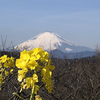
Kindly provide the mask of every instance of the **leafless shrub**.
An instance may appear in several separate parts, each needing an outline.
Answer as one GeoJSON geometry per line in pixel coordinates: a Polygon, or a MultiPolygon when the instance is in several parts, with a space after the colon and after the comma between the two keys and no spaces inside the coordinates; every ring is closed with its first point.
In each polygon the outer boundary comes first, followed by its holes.
{"type": "MultiPolygon", "coordinates": [[[[69,58],[62,59],[58,58],[54,58],[54,56],[51,57],[52,61],[56,68],[55,69],[53,72],[52,78],[54,86],[53,90],[51,94],[50,95],[44,87],[43,89],[43,84],[41,83],[39,83],[42,88],[38,91],[38,93],[43,99],[44,100],[99,100],[100,98],[100,61],[99,61],[100,59],[98,59],[100,53],[98,50],[100,50],[99,48],[98,48],[96,52],[97,53],[96,56],[84,58],[78,59],[67,59],[69,58]],[[97,56],[98,54],[98,57],[97,56]]],[[[20,100],[20,99],[11,93],[15,92],[17,93],[24,98],[26,99],[24,100],[29,100],[29,98],[30,94],[26,91],[22,91],[22,93],[19,92],[20,88],[20,86],[17,80],[17,69],[15,66],[14,72],[15,73],[7,78],[7,82],[4,84],[2,89],[0,92],[0,100],[20,100]]],[[[19,56],[19,52],[14,51],[12,52],[2,52],[1,55],[7,54],[8,56],[12,56],[18,58],[19,56]]]]}
{"type": "MultiPolygon", "coordinates": [[[[99,62],[95,56],[93,57],[78,59],[68,59],[52,58],[53,63],[56,67],[54,71],[53,72],[53,76],[52,78],[54,86],[53,90],[51,94],[48,93],[46,89],[42,88],[41,88],[38,93],[43,99],[44,100],[99,100],[100,98],[100,60],[99,62]]],[[[16,74],[17,68],[14,73],[7,83],[7,84],[4,85],[3,89],[0,93],[1,100],[6,100],[5,97],[10,99],[7,100],[19,100],[19,98],[18,98],[11,93],[16,92],[26,100],[30,100],[29,99],[30,94],[28,92],[24,91],[21,93],[19,91],[20,87],[18,82],[17,79],[17,72],[16,74]],[[4,95],[5,93],[6,95],[6,96],[4,95]]],[[[40,83],[41,87],[42,87],[42,83],[40,83]]]]}

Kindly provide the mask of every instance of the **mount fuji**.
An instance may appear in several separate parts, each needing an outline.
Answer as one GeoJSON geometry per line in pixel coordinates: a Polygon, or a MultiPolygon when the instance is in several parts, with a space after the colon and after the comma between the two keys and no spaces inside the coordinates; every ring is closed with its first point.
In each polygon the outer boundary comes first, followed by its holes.
{"type": "MultiPolygon", "coordinates": [[[[88,54],[91,52],[91,55],[87,55],[85,53],[85,56],[91,56],[95,54],[93,53],[92,55],[93,49],[89,48],[90,47],[80,46],[71,42],[70,41],[63,38],[56,33],[50,32],[43,32],[45,33],[40,33],[40,34],[22,43],[17,45],[16,47],[15,45],[15,49],[23,50],[24,49],[30,50],[34,48],[41,47],[42,47],[42,49],[47,51],[50,52],[50,51],[55,52],[56,57],[58,57],[58,56],[62,58],[62,56],[60,55],[64,54],[62,55],[68,54],[72,54],[72,55],[76,53],[79,54],[81,51],[81,54],[87,51],[89,52],[88,54]]],[[[83,56],[81,55],[83,58],[84,56],[83,54],[83,56]]]]}

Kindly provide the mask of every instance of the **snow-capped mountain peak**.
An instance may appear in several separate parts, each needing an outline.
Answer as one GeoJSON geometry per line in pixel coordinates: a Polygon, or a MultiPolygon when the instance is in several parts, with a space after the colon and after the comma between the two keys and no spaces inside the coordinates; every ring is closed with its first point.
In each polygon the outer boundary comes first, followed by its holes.
{"type": "Polygon", "coordinates": [[[23,48],[28,47],[28,50],[38,47],[40,47],[41,45],[42,49],[49,51],[52,50],[56,50],[56,49],[60,50],[65,53],[68,52],[78,52],[85,51],[89,51],[93,50],[87,47],[77,45],[63,38],[56,33],[50,32],[43,32],[45,33],[41,33],[38,35],[20,44],[15,47],[16,48],[22,49],[23,48]]]}

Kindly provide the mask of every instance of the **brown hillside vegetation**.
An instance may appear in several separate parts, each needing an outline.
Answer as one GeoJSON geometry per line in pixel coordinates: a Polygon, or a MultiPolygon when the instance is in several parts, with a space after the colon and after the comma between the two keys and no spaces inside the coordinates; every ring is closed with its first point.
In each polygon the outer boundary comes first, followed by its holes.
{"type": "MultiPolygon", "coordinates": [[[[52,78],[53,82],[54,85],[53,90],[51,94],[49,94],[45,88],[41,88],[38,92],[38,93],[42,98],[44,100],[100,100],[100,57],[96,56],[92,56],[94,57],[90,57],[78,59],[66,59],[52,58],[52,60],[56,68],[55,69],[53,72],[52,78]]],[[[20,86],[17,80],[17,69],[15,66],[14,73],[14,74],[9,75],[6,79],[6,81],[2,87],[2,89],[0,92],[0,100],[22,100],[13,94],[15,92],[21,96],[26,100],[29,100],[30,94],[26,91],[19,92],[20,88],[20,86]]],[[[1,56],[5,54],[9,55],[7,56],[12,56],[16,58],[20,57],[19,56],[19,53],[13,52],[1,52],[0,54],[1,56]]],[[[41,87],[42,87],[42,83],[39,83],[41,87]]]]}

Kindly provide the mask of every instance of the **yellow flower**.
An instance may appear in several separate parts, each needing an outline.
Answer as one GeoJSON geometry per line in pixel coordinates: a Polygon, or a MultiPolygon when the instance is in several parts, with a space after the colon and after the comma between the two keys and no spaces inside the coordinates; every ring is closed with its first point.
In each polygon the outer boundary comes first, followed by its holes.
{"type": "Polygon", "coordinates": [[[47,92],[51,93],[53,86],[53,84],[51,78],[52,72],[50,71],[48,66],[46,66],[42,69],[41,74],[43,76],[41,82],[42,80],[45,84],[45,88],[49,91],[47,92]]]}
{"type": "Polygon", "coordinates": [[[30,54],[29,51],[23,50],[20,54],[20,59],[21,59],[27,62],[30,58],[30,54]]]}
{"type": "Polygon", "coordinates": [[[37,90],[38,91],[40,87],[37,85],[35,85],[35,92],[33,93],[37,94],[37,90]]]}
{"type": "Polygon", "coordinates": [[[46,79],[51,78],[52,72],[47,68],[49,67],[45,67],[43,68],[42,69],[41,74],[45,80],[46,79]]]}
{"type": "Polygon", "coordinates": [[[40,58],[40,54],[38,53],[42,51],[41,46],[40,48],[36,48],[32,50],[28,51],[31,52],[31,57],[34,57],[36,59],[34,60],[39,60],[40,58]]]}
{"type": "Polygon", "coordinates": [[[12,70],[11,68],[10,73],[13,74],[13,69],[12,70]]]}
{"type": "Polygon", "coordinates": [[[7,59],[7,55],[2,55],[4,56],[0,57],[0,62],[4,63],[7,59]]]}
{"type": "Polygon", "coordinates": [[[20,74],[19,76],[18,74],[18,80],[20,83],[25,76],[24,74],[20,74]]]}
{"type": "MultiPolygon", "coordinates": [[[[37,83],[38,81],[38,77],[36,73],[39,73],[36,71],[40,70],[41,72],[41,74],[42,80],[40,81],[44,82],[45,86],[45,88],[49,91],[47,92],[51,93],[53,86],[53,84],[51,78],[52,74],[52,70],[56,69],[55,68],[55,66],[51,63],[51,59],[49,57],[49,53],[41,49],[41,46],[40,48],[36,48],[32,50],[28,51],[25,50],[21,52],[20,58],[16,60],[16,65],[18,69],[19,67],[18,74],[18,81],[21,82],[21,90],[26,88],[28,89],[29,88],[33,88],[34,92],[33,93],[37,94],[38,89],[39,91],[39,86],[34,83],[37,83]],[[30,74],[31,76],[32,72],[34,72],[32,77],[27,77],[30,70],[31,74],[30,74]]],[[[41,97],[37,95],[35,98],[37,99],[35,100],[43,100],[40,98],[41,97]]]]}
{"type": "Polygon", "coordinates": [[[42,51],[43,51],[40,46],[39,48],[35,48],[34,47],[33,52],[31,56],[37,55],[38,54],[42,51]]]}
{"type": "Polygon", "coordinates": [[[6,61],[5,63],[4,61],[4,67],[8,68],[9,66],[9,68],[14,67],[14,58],[13,57],[9,58],[9,56],[6,61]]]}
{"type": "Polygon", "coordinates": [[[21,84],[21,88],[25,89],[25,85],[23,81],[21,84]]]}
{"type": "Polygon", "coordinates": [[[33,74],[33,80],[34,82],[38,82],[38,78],[37,74],[33,74]]]}
{"type": "Polygon", "coordinates": [[[33,81],[31,77],[27,77],[26,80],[26,85],[27,89],[34,85],[33,81]]]}
{"type": "Polygon", "coordinates": [[[18,81],[21,82],[24,77],[25,79],[25,74],[26,74],[28,70],[26,69],[22,70],[18,70],[18,81]]]}
{"type": "Polygon", "coordinates": [[[21,68],[22,69],[27,68],[27,62],[22,60],[23,59],[16,59],[16,64],[17,68],[21,68]]]}
{"type": "Polygon", "coordinates": [[[8,76],[9,72],[5,70],[5,76],[8,76]]]}
{"type": "Polygon", "coordinates": [[[45,87],[48,91],[50,94],[52,92],[53,84],[51,81],[52,80],[48,80],[46,83],[45,87]]]}
{"type": "Polygon", "coordinates": [[[39,52],[43,49],[39,48],[35,48],[35,49],[29,51],[30,56],[35,58],[35,60],[41,59],[40,58],[39,52]]]}
{"type": "Polygon", "coordinates": [[[35,98],[35,100],[41,100],[43,99],[39,96],[41,95],[36,95],[35,98]]]}
{"type": "Polygon", "coordinates": [[[46,65],[49,69],[54,70],[55,68],[54,64],[53,66],[50,58],[48,61],[48,64],[46,65]]]}
{"type": "Polygon", "coordinates": [[[40,57],[41,62],[48,62],[49,54],[49,53],[45,51],[41,51],[43,52],[40,52],[41,58],[40,57]]]}
{"type": "Polygon", "coordinates": [[[35,58],[31,57],[30,61],[28,63],[28,67],[32,70],[36,69],[34,68],[40,69],[42,67],[36,62],[35,58]]]}
{"type": "Polygon", "coordinates": [[[26,88],[26,84],[25,83],[26,81],[25,78],[21,84],[21,88],[20,92],[23,91],[21,90],[26,88]]]}
{"type": "Polygon", "coordinates": [[[3,81],[2,74],[0,74],[0,90],[1,92],[1,88],[3,81]]]}
{"type": "Polygon", "coordinates": [[[38,82],[38,76],[35,74],[33,74],[33,77],[27,77],[26,80],[26,85],[27,89],[34,86],[35,83],[38,82]]]}
{"type": "Polygon", "coordinates": [[[20,59],[16,59],[16,65],[17,67],[22,69],[27,67],[27,63],[28,63],[30,59],[30,55],[28,51],[25,50],[21,52],[20,55],[20,59]]]}
{"type": "Polygon", "coordinates": [[[2,74],[0,74],[0,84],[4,83],[3,82],[2,74]]]}

